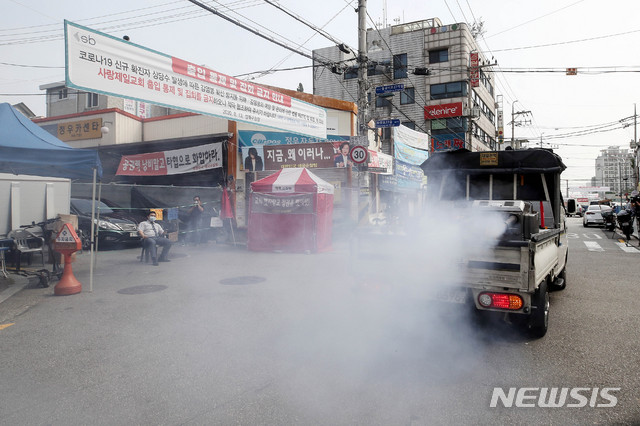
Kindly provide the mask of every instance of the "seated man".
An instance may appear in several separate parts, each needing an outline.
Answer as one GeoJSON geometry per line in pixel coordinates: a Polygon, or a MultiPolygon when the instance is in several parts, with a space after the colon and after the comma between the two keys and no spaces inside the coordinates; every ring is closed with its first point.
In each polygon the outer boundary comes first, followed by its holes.
{"type": "Polygon", "coordinates": [[[156,219],[156,213],[152,211],[148,216],[148,220],[141,222],[138,227],[138,231],[143,239],[142,243],[145,248],[149,250],[153,261],[153,265],[158,266],[158,261],[163,262],[169,262],[167,256],[171,247],[172,243],[169,239],[162,237],[165,232],[159,224],[154,223],[156,219]],[[157,245],[163,246],[162,252],[159,258],[157,258],[157,245]]]}

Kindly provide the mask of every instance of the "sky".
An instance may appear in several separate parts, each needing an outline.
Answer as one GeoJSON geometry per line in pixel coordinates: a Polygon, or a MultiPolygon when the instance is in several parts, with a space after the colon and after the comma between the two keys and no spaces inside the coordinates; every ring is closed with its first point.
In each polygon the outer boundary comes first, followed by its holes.
{"type": "MultiPolygon", "coordinates": [[[[595,173],[595,159],[601,150],[613,145],[627,150],[634,137],[634,103],[640,102],[640,55],[635,47],[640,45],[640,3],[635,0],[614,0],[605,3],[595,0],[539,0],[535,1],[473,0],[435,0],[418,2],[410,0],[368,0],[368,27],[392,25],[437,17],[445,24],[482,22],[483,31],[478,43],[485,56],[495,61],[496,95],[502,95],[506,140],[510,140],[512,112],[530,112],[516,115],[515,139],[529,139],[527,146],[553,147],[568,167],[562,176],[563,184],[571,187],[588,186],[595,173]],[[577,75],[566,76],[565,68],[577,68],[577,75]]],[[[63,19],[118,37],[126,35],[136,44],[260,84],[296,89],[301,82],[305,92],[312,93],[311,60],[264,39],[184,0],[112,0],[108,2],[0,0],[0,102],[24,103],[37,115],[45,116],[45,97],[40,85],[64,80],[64,56],[63,19]]],[[[309,56],[313,49],[330,46],[334,43],[264,0],[222,0],[206,2],[210,7],[309,56]]],[[[321,2],[282,0],[277,3],[299,18],[357,50],[357,0],[325,0],[321,2]]]]}

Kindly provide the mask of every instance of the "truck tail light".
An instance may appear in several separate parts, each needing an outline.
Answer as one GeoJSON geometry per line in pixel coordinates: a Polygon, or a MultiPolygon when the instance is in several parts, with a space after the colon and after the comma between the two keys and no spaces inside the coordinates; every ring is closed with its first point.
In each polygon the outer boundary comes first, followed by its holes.
{"type": "Polygon", "coordinates": [[[523,303],[523,299],[519,295],[504,293],[495,293],[483,292],[478,297],[478,301],[480,305],[486,308],[492,308],[514,310],[522,309],[523,303]]]}

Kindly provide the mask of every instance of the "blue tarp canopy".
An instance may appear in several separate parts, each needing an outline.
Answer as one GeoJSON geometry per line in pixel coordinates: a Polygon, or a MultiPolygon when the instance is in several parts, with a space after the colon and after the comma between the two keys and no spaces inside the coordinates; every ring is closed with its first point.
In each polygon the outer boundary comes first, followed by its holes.
{"type": "Polygon", "coordinates": [[[6,173],[88,180],[93,180],[93,169],[97,168],[97,178],[102,177],[102,167],[97,151],[93,150],[73,148],[44,130],[27,118],[8,103],[0,103],[0,172],[6,173]]]}

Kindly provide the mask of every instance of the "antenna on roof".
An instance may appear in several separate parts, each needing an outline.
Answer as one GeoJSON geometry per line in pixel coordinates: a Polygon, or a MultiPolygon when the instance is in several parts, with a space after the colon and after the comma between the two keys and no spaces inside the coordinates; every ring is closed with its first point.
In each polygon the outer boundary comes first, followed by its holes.
{"type": "Polygon", "coordinates": [[[385,0],[383,0],[383,24],[382,28],[387,28],[387,1],[385,0]]]}

